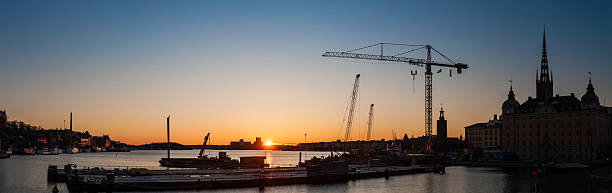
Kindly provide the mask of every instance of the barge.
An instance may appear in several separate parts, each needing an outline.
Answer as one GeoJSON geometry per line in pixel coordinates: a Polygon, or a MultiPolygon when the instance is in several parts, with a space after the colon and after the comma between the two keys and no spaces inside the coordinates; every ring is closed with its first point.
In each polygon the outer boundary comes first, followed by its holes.
{"type": "Polygon", "coordinates": [[[199,189],[235,188],[244,187],[259,187],[294,184],[317,184],[339,182],[356,179],[392,176],[419,173],[444,173],[444,166],[439,165],[433,166],[386,166],[372,167],[350,166],[340,163],[335,163],[327,166],[264,168],[224,169],[154,170],[140,174],[126,169],[122,170],[117,169],[107,170],[99,168],[78,170],[72,169],[72,165],[66,166],[63,170],[53,166],[49,166],[49,180],[66,180],[68,189],[72,192],[101,192],[124,191],[149,191],[172,190],[199,189]]]}

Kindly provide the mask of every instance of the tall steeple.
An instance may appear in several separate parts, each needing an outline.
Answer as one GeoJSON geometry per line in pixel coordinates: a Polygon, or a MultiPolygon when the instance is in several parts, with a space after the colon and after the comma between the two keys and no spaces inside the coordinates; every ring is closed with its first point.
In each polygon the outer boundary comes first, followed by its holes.
{"type": "Polygon", "coordinates": [[[443,107],[441,105],[440,116],[438,121],[437,119],[437,138],[441,141],[446,141],[447,137],[447,120],[445,120],[443,107]]]}
{"type": "Polygon", "coordinates": [[[552,98],[553,94],[553,89],[552,74],[550,74],[548,63],[547,54],[546,38],[545,34],[545,30],[544,28],[543,36],[542,53],[541,64],[540,68],[539,77],[537,75],[536,86],[536,97],[539,98],[552,98]]]}

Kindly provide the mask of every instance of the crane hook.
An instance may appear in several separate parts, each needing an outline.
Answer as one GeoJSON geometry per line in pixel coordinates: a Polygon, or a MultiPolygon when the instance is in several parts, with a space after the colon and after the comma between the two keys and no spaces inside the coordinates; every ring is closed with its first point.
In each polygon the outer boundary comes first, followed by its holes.
{"type": "Polygon", "coordinates": [[[413,82],[413,95],[415,92],[415,76],[417,75],[417,71],[412,71],[411,69],[411,73],[413,82]]]}

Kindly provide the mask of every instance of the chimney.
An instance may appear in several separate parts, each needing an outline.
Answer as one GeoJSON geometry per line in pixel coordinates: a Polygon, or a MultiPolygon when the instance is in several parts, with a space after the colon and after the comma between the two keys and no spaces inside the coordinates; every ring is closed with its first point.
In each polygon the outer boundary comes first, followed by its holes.
{"type": "Polygon", "coordinates": [[[494,120],[497,120],[497,114],[494,114],[494,120]]]}
{"type": "Polygon", "coordinates": [[[73,129],[72,124],[72,112],[70,112],[70,131],[74,130],[73,129]]]}

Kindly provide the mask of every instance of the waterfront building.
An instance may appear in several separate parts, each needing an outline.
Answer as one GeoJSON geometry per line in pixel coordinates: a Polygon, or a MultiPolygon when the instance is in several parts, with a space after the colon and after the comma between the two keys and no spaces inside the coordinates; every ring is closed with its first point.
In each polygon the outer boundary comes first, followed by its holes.
{"type": "Polygon", "coordinates": [[[251,146],[251,143],[247,141],[244,141],[244,139],[240,139],[239,141],[234,141],[230,142],[230,147],[233,149],[243,149],[247,148],[251,146]]]}
{"type": "Polygon", "coordinates": [[[263,143],[261,139],[261,137],[256,137],[256,139],[254,143],[253,142],[253,146],[257,149],[262,149],[264,144],[263,143]]]}
{"type": "Polygon", "coordinates": [[[4,128],[7,124],[8,118],[6,112],[7,111],[0,111],[0,128],[4,128]]]}
{"type": "Polygon", "coordinates": [[[465,138],[467,147],[473,149],[477,149],[498,150],[501,145],[501,129],[502,121],[497,118],[495,114],[493,120],[489,120],[488,122],[476,123],[472,125],[465,127],[465,138]]]}
{"type": "Polygon", "coordinates": [[[590,77],[585,93],[579,100],[573,93],[567,96],[553,95],[553,77],[549,70],[545,34],[543,40],[542,57],[539,72],[536,76],[536,98],[528,97],[528,100],[521,104],[516,99],[511,85],[507,100],[502,104],[502,148],[504,152],[516,154],[521,160],[553,161],[558,160],[599,160],[609,158],[612,147],[612,121],[610,107],[605,107],[600,104],[590,77]]]}

